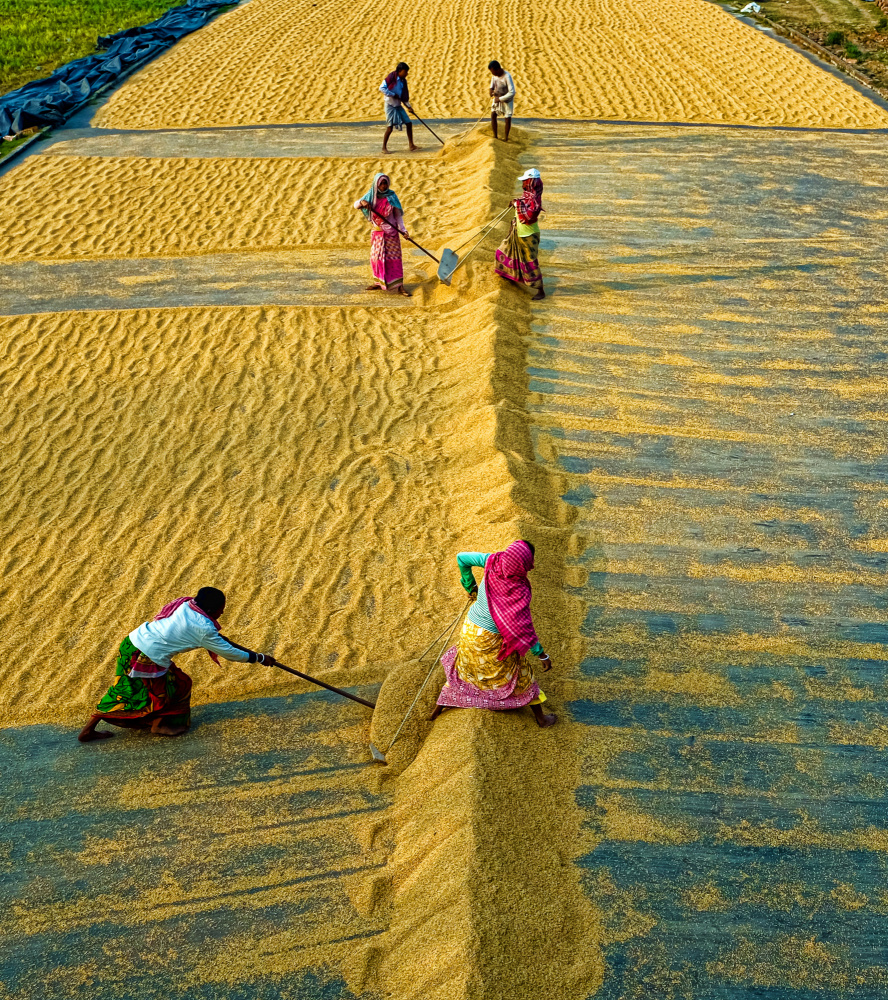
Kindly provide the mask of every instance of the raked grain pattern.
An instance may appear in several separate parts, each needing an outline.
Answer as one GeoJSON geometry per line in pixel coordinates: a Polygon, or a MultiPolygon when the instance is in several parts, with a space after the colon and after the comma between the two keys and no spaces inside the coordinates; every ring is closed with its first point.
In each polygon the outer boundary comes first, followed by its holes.
{"type": "Polygon", "coordinates": [[[503,4],[488,0],[430,0],[424,4],[395,0],[386,7],[381,29],[379,7],[365,0],[350,4],[340,0],[253,0],[176,45],[117,92],[96,118],[100,126],[140,129],[380,119],[383,108],[377,87],[399,58],[411,64],[411,92],[417,112],[425,118],[478,116],[488,104],[486,65],[496,57],[514,74],[518,90],[516,114],[529,117],[840,127],[887,127],[888,113],[790,48],[743,24],[707,0],[664,0],[656,5],[638,0],[545,0],[537,4],[503,4]]]}
{"type": "MultiPolygon", "coordinates": [[[[0,181],[0,199],[10,204],[27,201],[29,213],[6,219],[0,229],[0,258],[172,257],[236,251],[334,247],[369,243],[369,225],[352,203],[368,191],[375,173],[387,169],[403,201],[408,229],[419,240],[457,228],[478,213],[485,185],[472,183],[454,191],[454,176],[447,156],[405,163],[370,159],[212,158],[33,157],[0,181]],[[442,190],[451,190],[451,196],[442,199],[442,190]]],[[[492,163],[490,152],[482,147],[463,154],[459,167],[472,176],[492,163]]]]}
{"type": "MultiPolygon", "coordinates": [[[[451,322],[430,324],[423,313],[270,307],[50,314],[0,320],[5,392],[0,533],[3,716],[9,720],[51,718],[89,708],[113,676],[113,654],[122,637],[172,597],[212,583],[230,595],[223,629],[248,646],[274,650],[281,659],[314,672],[409,657],[459,598],[453,574],[441,576],[439,560],[453,558],[463,536],[452,518],[460,488],[447,488],[458,438],[454,421],[444,423],[461,375],[443,360],[443,342],[465,342],[471,328],[459,312],[451,322]],[[54,684],[41,682],[51,662],[54,684]]],[[[268,685],[269,675],[232,664],[221,670],[197,653],[183,657],[182,666],[196,674],[196,700],[208,702],[268,685]]],[[[475,518],[485,491],[476,491],[457,517],[475,518]]]]}

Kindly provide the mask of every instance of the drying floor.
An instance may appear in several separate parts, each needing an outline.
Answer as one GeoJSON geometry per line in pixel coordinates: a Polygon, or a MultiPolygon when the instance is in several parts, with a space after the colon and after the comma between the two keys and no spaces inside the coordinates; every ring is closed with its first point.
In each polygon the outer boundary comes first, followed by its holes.
{"type": "MultiPolygon", "coordinates": [[[[5,1000],[182,997],[204,1000],[537,1000],[881,998],[885,993],[886,709],[883,579],[888,555],[886,424],[886,133],[818,131],[832,125],[886,125],[885,112],[802,58],[703,3],[650,7],[600,2],[559,8],[545,23],[548,91],[529,64],[510,63],[540,114],[816,127],[805,130],[517,122],[509,148],[478,134],[458,147],[379,159],[379,128],[216,130],[206,126],[313,118],[299,91],[271,71],[298,52],[296,26],[333,24],[338,11],[250,0],[136,76],[100,110],[100,124],[179,131],[133,133],[99,128],[63,134],[0,178],[0,196],[29,210],[0,222],[3,418],[0,619],[1,995],[5,1000]],[[428,725],[436,678],[383,769],[370,763],[368,740],[385,748],[427,669],[414,658],[462,605],[453,555],[462,548],[493,550],[522,535],[537,544],[533,615],[556,668],[543,682],[561,725],[541,733],[528,713],[449,712],[428,725]],[[229,592],[226,632],[379,701],[375,714],[283,676],[182,656],[195,681],[194,729],[177,742],[125,734],[84,748],[75,731],[109,679],[118,641],[168,599],[209,581],[229,592]],[[541,258],[550,298],[538,305],[489,273],[494,240],[444,288],[420,254],[405,255],[411,301],[365,293],[367,233],[351,206],[383,163],[404,201],[410,230],[434,251],[458,244],[507,203],[525,166],[539,166],[546,182],[541,258]],[[597,73],[581,102],[562,73],[566,36],[597,73]],[[255,36],[263,85],[232,99],[247,36],[255,36]],[[220,68],[212,87],[193,88],[207,58],[220,68]],[[762,89],[738,94],[758,59],[762,89]],[[686,36],[699,78],[675,54],[686,36]],[[625,71],[599,59],[605,42],[625,71]]],[[[427,104],[434,113],[467,114],[455,101],[456,42],[427,104]]],[[[370,117],[366,80],[346,108],[320,94],[315,117],[370,117]]],[[[457,66],[467,75],[491,42],[473,30],[457,66]]],[[[481,6],[461,23],[495,23],[481,6]]],[[[414,61],[420,89],[427,46],[414,61]]]]}

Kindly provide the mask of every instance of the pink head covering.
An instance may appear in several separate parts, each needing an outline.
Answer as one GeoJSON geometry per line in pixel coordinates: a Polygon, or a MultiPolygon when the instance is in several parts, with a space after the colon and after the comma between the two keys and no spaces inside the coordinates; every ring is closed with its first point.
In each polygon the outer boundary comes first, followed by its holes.
{"type": "MultiPolygon", "coordinates": [[[[171,617],[180,606],[187,602],[190,609],[196,612],[209,620],[219,632],[221,627],[218,621],[214,619],[203,609],[197,604],[195,598],[190,596],[183,596],[165,605],[154,617],[154,621],[162,620],[171,617]]],[[[211,658],[218,664],[220,663],[217,653],[207,650],[211,658]]]]}
{"type": "Polygon", "coordinates": [[[527,542],[520,540],[512,543],[505,551],[493,553],[489,558],[485,568],[485,590],[491,615],[503,638],[503,642],[498,658],[501,662],[514,652],[523,656],[539,641],[534,629],[530,609],[532,593],[527,574],[534,566],[534,555],[527,542]]]}

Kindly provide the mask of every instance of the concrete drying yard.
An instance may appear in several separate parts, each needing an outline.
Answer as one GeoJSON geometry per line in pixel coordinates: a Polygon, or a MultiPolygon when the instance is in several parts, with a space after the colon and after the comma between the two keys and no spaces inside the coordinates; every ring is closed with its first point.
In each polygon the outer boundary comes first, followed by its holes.
{"type": "Polygon", "coordinates": [[[187,38],[1,173],[0,270],[2,425],[0,657],[0,998],[260,1000],[637,1000],[878,1000],[888,991],[886,894],[888,458],[886,454],[888,111],[877,99],[706,0],[571,0],[510,8],[480,0],[390,7],[399,51],[379,41],[379,11],[330,1],[250,0],[187,38]],[[427,724],[439,677],[383,768],[372,764],[367,743],[386,746],[427,671],[415,658],[462,606],[456,552],[497,550],[520,536],[536,544],[533,617],[556,666],[544,685],[560,724],[538,731],[529,712],[452,711],[427,724]],[[379,703],[375,713],[266,668],[181,657],[195,682],[193,730],[175,741],[121,731],[103,744],[78,745],[75,734],[110,681],[117,643],[167,601],[208,582],[227,591],[226,633],[379,703]],[[544,176],[541,262],[549,298],[539,303],[493,276],[490,258],[505,227],[445,287],[428,259],[404,246],[409,299],[368,294],[368,227],[352,206],[378,170],[390,173],[413,237],[434,251],[455,247],[506,206],[531,165],[544,176]],[[418,154],[397,133],[384,160],[378,83],[400,58],[410,61],[413,105],[447,141],[443,149],[417,125],[418,154]],[[484,109],[488,59],[499,57],[519,87],[511,143],[493,142],[486,127],[456,141],[484,109]]]}

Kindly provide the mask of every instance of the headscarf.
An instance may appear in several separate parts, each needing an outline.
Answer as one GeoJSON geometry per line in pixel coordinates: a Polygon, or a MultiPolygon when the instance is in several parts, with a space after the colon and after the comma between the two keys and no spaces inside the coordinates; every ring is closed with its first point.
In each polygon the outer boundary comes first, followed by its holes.
{"type": "Polygon", "coordinates": [[[535,632],[530,611],[531,589],[527,574],[534,567],[534,555],[527,542],[521,540],[513,542],[505,551],[493,553],[487,560],[484,579],[485,590],[491,615],[504,640],[497,658],[501,661],[516,651],[522,657],[539,641],[535,632]]]}
{"type": "Polygon", "coordinates": [[[528,178],[523,183],[523,193],[521,198],[517,200],[516,207],[519,220],[522,224],[531,224],[537,221],[540,213],[543,209],[542,203],[543,181],[539,178],[528,178]]]}
{"type": "Polygon", "coordinates": [[[403,104],[410,105],[409,94],[409,88],[406,78],[400,78],[396,69],[385,77],[385,84],[388,90],[397,95],[403,104]],[[396,89],[399,82],[402,86],[398,89],[396,89]]]}
{"type": "MultiPolygon", "coordinates": [[[[165,605],[153,618],[154,621],[162,620],[171,617],[179,607],[187,602],[190,609],[196,612],[209,620],[213,625],[218,633],[221,628],[219,622],[211,617],[206,611],[197,604],[194,597],[187,596],[183,596],[165,605]]],[[[211,658],[218,664],[221,664],[217,654],[211,651],[207,650],[211,658]]]]}
{"type": "MultiPolygon", "coordinates": [[[[369,191],[365,194],[361,200],[365,201],[371,206],[375,206],[376,201],[381,198],[386,199],[396,211],[404,212],[398,197],[391,187],[384,193],[378,191],[378,187],[381,180],[384,179],[391,183],[389,176],[384,173],[377,173],[374,178],[373,182],[369,191]]],[[[366,218],[370,218],[369,208],[362,207],[361,210],[366,218]]]]}

